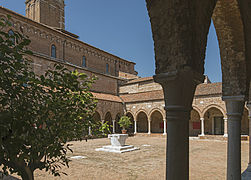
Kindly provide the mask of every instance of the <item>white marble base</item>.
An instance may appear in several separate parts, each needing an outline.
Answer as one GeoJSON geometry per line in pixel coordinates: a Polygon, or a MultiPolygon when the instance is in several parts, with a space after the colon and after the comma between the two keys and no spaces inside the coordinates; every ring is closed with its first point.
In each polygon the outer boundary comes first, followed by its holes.
{"type": "Polygon", "coordinates": [[[139,149],[138,147],[135,147],[132,145],[116,146],[108,145],[109,146],[104,146],[101,148],[94,149],[97,151],[103,151],[108,152],[121,153],[128,152],[136,150],[140,150],[139,149]]]}
{"type": "Polygon", "coordinates": [[[128,138],[128,134],[109,134],[108,137],[110,139],[112,147],[113,146],[124,146],[125,144],[126,139],[128,138]]]}
{"type": "Polygon", "coordinates": [[[247,168],[242,174],[241,176],[241,180],[251,180],[251,164],[249,164],[247,168]]]}

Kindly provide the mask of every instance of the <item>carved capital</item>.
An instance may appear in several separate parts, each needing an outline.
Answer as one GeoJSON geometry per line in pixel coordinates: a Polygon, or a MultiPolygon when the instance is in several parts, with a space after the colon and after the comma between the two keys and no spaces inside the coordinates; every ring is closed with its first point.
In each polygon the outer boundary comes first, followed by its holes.
{"type": "Polygon", "coordinates": [[[180,70],[159,74],[154,76],[154,81],[162,85],[163,90],[165,99],[165,110],[168,110],[170,113],[175,112],[181,112],[186,113],[186,112],[190,113],[192,106],[191,106],[194,95],[195,90],[197,85],[202,82],[203,82],[204,78],[204,75],[202,75],[194,71],[190,68],[187,67],[182,70],[180,70]]]}

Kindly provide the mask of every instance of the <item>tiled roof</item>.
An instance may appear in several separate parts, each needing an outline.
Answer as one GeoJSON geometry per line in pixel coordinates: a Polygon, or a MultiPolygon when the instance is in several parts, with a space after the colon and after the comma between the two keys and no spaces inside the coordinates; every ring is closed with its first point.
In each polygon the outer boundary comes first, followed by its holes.
{"type": "MultiPolygon", "coordinates": [[[[154,91],[143,92],[139,93],[135,93],[123,95],[120,96],[123,101],[126,102],[140,102],[145,101],[160,100],[164,99],[163,91],[161,90],[158,90],[154,91]]],[[[222,83],[211,83],[207,84],[202,84],[198,85],[195,92],[195,96],[218,95],[222,93],[222,83]]]]}
{"type": "Polygon", "coordinates": [[[221,94],[222,92],[222,83],[220,82],[216,83],[212,83],[204,84],[199,84],[196,89],[195,94],[195,96],[208,95],[217,94],[221,94]]]}
{"type": "Polygon", "coordinates": [[[126,85],[129,84],[131,84],[140,82],[144,81],[153,80],[153,77],[143,77],[145,78],[140,78],[132,80],[127,82],[126,85]]]}
{"type": "Polygon", "coordinates": [[[96,99],[101,100],[110,101],[114,102],[118,102],[122,103],[122,101],[120,97],[118,96],[113,95],[109,94],[106,94],[93,92],[92,93],[96,99]]]}
{"type": "Polygon", "coordinates": [[[133,102],[144,101],[155,100],[159,100],[164,99],[163,91],[161,90],[157,90],[155,91],[151,91],[139,93],[137,93],[122,95],[120,96],[124,102],[133,102]]]}

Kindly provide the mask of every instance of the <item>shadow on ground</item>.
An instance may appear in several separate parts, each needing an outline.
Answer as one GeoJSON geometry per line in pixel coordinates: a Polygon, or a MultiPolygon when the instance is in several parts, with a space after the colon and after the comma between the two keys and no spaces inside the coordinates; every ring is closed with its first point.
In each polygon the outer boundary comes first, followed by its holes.
{"type": "Polygon", "coordinates": [[[11,176],[12,175],[7,176],[3,175],[0,171],[0,180],[21,180],[21,179],[11,176]]]}

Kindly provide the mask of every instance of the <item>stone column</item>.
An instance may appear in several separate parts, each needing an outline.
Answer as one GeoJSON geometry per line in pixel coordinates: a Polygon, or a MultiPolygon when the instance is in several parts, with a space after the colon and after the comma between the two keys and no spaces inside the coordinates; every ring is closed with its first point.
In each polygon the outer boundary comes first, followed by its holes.
{"type": "Polygon", "coordinates": [[[241,126],[241,122],[244,106],[244,96],[223,96],[223,98],[222,98],[225,102],[227,111],[228,123],[228,137],[227,158],[227,179],[230,180],[240,180],[241,178],[241,126]]]}
{"type": "Polygon", "coordinates": [[[166,119],[165,118],[163,119],[164,125],[164,131],[163,135],[164,135],[168,134],[166,132],[166,119]]]}
{"type": "Polygon", "coordinates": [[[204,118],[202,117],[200,118],[201,122],[201,132],[200,136],[205,136],[204,129],[204,118]]]}
{"type": "Polygon", "coordinates": [[[151,134],[151,121],[152,120],[148,119],[148,134],[151,134]]]}
{"type": "Polygon", "coordinates": [[[154,80],[162,85],[163,90],[164,94],[166,117],[167,121],[167,131],[168,133],[167,140],[166,171],[166,179],[171,180],[189,180],[189,126],[190,112],[192,109],[192,103],[194,95],[195,90],[198,83],[203,81],[204,76],[198,74],[193,71],[189,68],[178,71],[159,74],[154,76],[154,80]]]}
{"type": "Polygon", "coordinates": [[[223,117],[224,123],[224,137],[228,137],[227,128],[228,120],[226,116],[224,119],[223,117]]]}
{"type": "Polygon", "coordinates": [[[250,101],[247,105],[248,110],[249,114],[248,113],[249,125],[249,161],[247,169],[242,173],[242,180],[250,180],[251,178],[251,103],[250,101]]]}
{"type": "Polygon", "coordinates": [[[115,124],[116,120],[112,120],[113,124],[113,134],[115,134],[115,124]]]}
{"type": "Polygon", "coordinates": [[[92,135],[91,131],[91,127],[89,125],[89,131],[88,135],[91,136],[92,135]]]}
{"type": "MultiPolygon", "coordinates": [[[[104,124],[105,120],[101,120],[102,126],[104,124]]],[[[102,129],[102,135],[105,135],[104,131],[102,129]]]]}
{"type": "Polygon", "coordinates": [[[138,133],[137,132],[137,122],[138,121],[134,120],[134,134],[138,133]]]}

